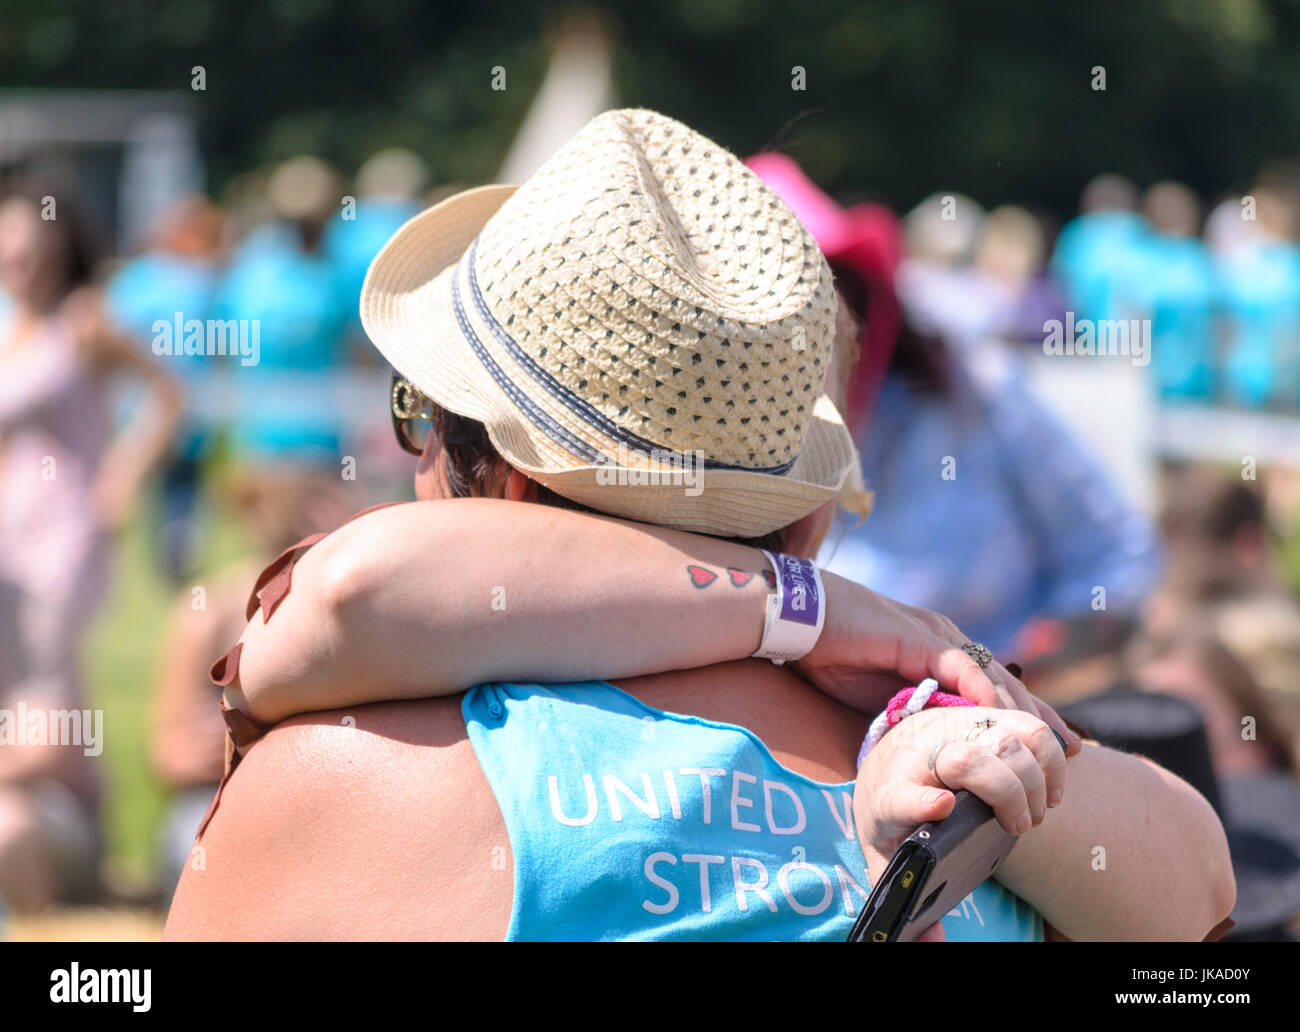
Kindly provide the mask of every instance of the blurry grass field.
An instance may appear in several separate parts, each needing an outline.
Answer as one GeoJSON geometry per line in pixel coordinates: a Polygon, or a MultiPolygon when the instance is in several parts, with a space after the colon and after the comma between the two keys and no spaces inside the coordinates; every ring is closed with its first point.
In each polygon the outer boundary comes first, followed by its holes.
{"type": "Polygon", "coordinates": [[[150,767],[148,747],[152,701],[167,618],[176,597],[208,575],[247,553],[248,544],[235,520],[211,507],[205,495],[200,508],[199,567],[191,582],[173,587],[155,559],[153,499],[143,500],[135,518],[118,540],[111,591],[85,644],[84,656],[89,704],[104,711],[104,772],[105,804],[102,818],[108,853],[105,872],[120,885],[143,888],[156,876],[155,827],[166,797],[150,767]]]}

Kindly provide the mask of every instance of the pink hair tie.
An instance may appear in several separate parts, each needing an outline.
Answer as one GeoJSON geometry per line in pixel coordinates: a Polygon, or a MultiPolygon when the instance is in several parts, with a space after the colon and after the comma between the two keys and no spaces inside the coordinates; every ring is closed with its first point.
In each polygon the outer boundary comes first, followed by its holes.
{"type": "Polygon", "coordinates": [[[974,706],[973,702],[963,697],[938,690],[938,682],[929,677],[916,686],[903,689],[893,696],[885,709],[873,719],[858,755],[859,768],[870,751],[884,736],[887,731],[907,717],[930,707],[974,706]]]}

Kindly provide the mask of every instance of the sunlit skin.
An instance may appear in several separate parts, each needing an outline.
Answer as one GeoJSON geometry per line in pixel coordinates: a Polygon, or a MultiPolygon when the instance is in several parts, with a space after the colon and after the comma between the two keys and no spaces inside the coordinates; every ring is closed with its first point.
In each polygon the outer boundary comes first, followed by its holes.
{"type": "MultiPolygon", "coordinates": [[[[246,753],[201,841],[205,857],[221,856],[221,863],[185,872],[165,931],[168,938],[366,938],[501,939],[508,928],[513,902],[513,860],[503,817],[467,737],[458,697],[339,708],[285,720],[246,753]]],[[[1200,938],[1231,910],[1233,890],[1226,840],[1209,804],[1182,782],[1137,758],[1086,745],[1071,761],[1070,790],[1051,816],[1045,813],[1046,786],[1027,748],[1019,759],[998,745],[1006,763],[972,745],[949,745],[940,755],[947,784],[967,784],[1004,810],[1029,784],[1035,820],[999,873],[1000,880],[1074,938],[1200,938]],[[1121,853],[1155,836],[1172,850],[1198,849],[1196,868],[1161,857],[1158,886],[1149,864],[1125,866],[1120,878],[1059,880],[1060,857],[1089,849],[1104,814],[1108,839],[1121,853]],[[1133,789],[1118,799],[1110,787],[1118,782],[1133,789]]],[[[853,807],[871,878],[879,877],[894,842],[909,826],[946,815],[953,796],[936,805],[928,800],[925,759],[932,742],[948,737],[937,719],[917,719],[907,734],[892,732],[859,772],[855,758],[868,718],[820,693],[787,667],[746,660],[649,676],[614,679],[614,684],[653,707],[747,727],[765,742],[780,765],[826,783],[859,780],[853,807]]],[[[993,712],[1023,745],[1059,752],[1042,722],[1024,713],[993,712]]],[[[415,481],[418,498],[434,504],[446,494],[441,462],[431,443],[420,459],[415,481]]],[[[528,478],[509,468],[488,490],[493,497],[526,502],[536,490],[528,478]]],[[[827,525],[827,514],[818,511],[794,528],[814,550],[827,525]]],[[[277,615],[295,604],[292,591],[277,615]]],[[[938,925],[925,938],[942,939],[938,925]]]]}
{"type": "MultiPolygon", "coordinates": [[[[513,897],[513,862],[501,812],[468,742],[456,692],[495,675],[469,674],[452,697],[334,709],[284,721],[246,753],[201,841],[205,851],[220,850],[222,865],[182,877],[166,932],[172,938],[333,936],[379,938],[500,939],[508,927],[513,897]],[[430,898],[429,869],[454,873],[436,887],[436,906],[411,908],[408,900],[430,898]],[[322,886],[348,887],[322,909],[322,886]],[[495,855],[499,864],[466,862],[495,855]],[[236,898],[257,904],[230,908],[236,898]]],[[[1074,938],[1201,937],[1231,909],[1231,870],[1221,829],[1207,803],[1175,778],[1138,760],[1070,740],[1071,790],[1046,813],[1064,783],[1065,764],[1044,722],[1023,712],[1009,719],[986,759],[977,746],[944,748],[945,785],[966,786],[988,800],[1009,831],[1023,811],[1032,826],[998,877],[1074,938]],[[1060,857],[1096,839],[1094,822],[1106,812],[1116,845],[1151,834],[1152,822],[1169,825],[1171,843],[1195,835],[1206,864],[1178,871],[1193,905],[1151,910],[1134,905],[1152,894],[1144,866],[1119,893],[1086,878],[1063,893],[1055,873],[1060,857]],[[1118,807],[1109,786],[1121,781],[1135,789],[1118,807]],[[1148,812],[1147,799],[1165,801],[1157,815],[1148,812]]],[[[390,533],[368,536],[358,520],[309,551],[294,571],[294,586],[270,623],[255,618],[245,631],[242,676],[277,682],[300,694],[304,652],[317,651],[324,629],[361,614],[356,632],[321,653],[331,670],[346,656],[426,655],[407,676],[422,696],[468,632],[464,607],[454,606],[462,630],[429,650],[427,618],[395,620],[394,600],[427,614],[410,554],[419,537],[438,563],[428,576],[442,576],[452,555],[471,554],[525,564],[533,583],[549,550],[492,551],[499,540],[540,540],[546,526],[590,541],[596,527],[580,516],[543,506],[511,506],[516,523],[461,499],[440,515],[456,531],[436,531],[432,520],[388,509],[390,533]],[[399,540],[404,558],[357,562],[347,549],[390,551],[399,540]],[[353,601],[321,613],[315,592],[353,601]],[[486,519],[503,529],[482,541],[486,519]]],[[[878,877],[901,836],[921,822],[946,816],[954,800],[925,769],[927,752],[945,733],[936,720],[917,720],[913,733],[889,735],[859,772],[856,758],[868,718],[811,686],[791,668],[745,659],[641,677],[606,678],[652,707],[750,728],[785,767],[821,782],[856,781],[854,815],[871,878],[878,877]]],[[[835,506],[827,505],[783,530],[783,550],[812,556],[831,525],[835,506]]],[[[424,504],[441,505],[449,491],[441,456],[431,441],[418,460],[415,494],[424,504]]],[[[484,494],[514,502],[535,500],[536,484],[504,464],[484,494]]],[[[356,669],[357,685],[331,677],[333,698],[356,699],[375,669],[373,660],[356,669]]],[[[618,554],[625,569],[654,532],[648,527],[600,554],[618,554]]],[[[858,330],[841,305],[838,332],[854,338],[858,330]]],[[[482,560],[455,580],[458,588],[481,572],[482,560]]],[[[227,701],[244,709],[249,701],[230,686],[227,701]]],[[[1161,892],[1172,898],[1175,879],[1162,875],[1161,892]]],[[[843,370],[827,384],[842,399],[843,370]]],[[[537,652],[525,652],[529,668],[541,666],[537,652]]],[[[552,625],[560,639],[575,623],[552,625]]],[[[563,584],[548,596],[562,607],[563,584]]],[[[498,636],[493,653],[515,644],[498,636]]],[[[942,940],[937,924],[923,938],[942,940]]],[[[549,575],[573,579],[558,567],[549,575]]]]}

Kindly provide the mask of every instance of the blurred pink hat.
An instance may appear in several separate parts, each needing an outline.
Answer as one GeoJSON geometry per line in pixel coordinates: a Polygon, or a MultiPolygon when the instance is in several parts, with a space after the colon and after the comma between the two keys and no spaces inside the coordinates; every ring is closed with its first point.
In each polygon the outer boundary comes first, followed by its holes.
{"type": "Polygon", "coordinates": [[[889,366],[901,327],[902,313],[895,287],[895,273],[904,253],[901,221],[886,205],[864,203],[845,209],[813,183],[794,159],[782,153],[768,152],[745,158],[745,163],[786,203],[815,240],[838,274],[851,273],[867,294],[861,355],[849,381],[845,418],[856,437],[864,429],[880,385],[889,366]]]}

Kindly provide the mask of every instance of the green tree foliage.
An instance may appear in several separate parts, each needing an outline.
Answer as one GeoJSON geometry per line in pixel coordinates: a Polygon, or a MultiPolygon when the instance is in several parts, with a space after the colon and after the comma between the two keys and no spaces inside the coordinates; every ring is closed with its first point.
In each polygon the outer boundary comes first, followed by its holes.
{"type": "MultiPolygon", "coordinates": [[[[743,154],[777,140],[826,184],[848,196],[874,196],[905,207],[935,189],[960,189],[990,204],[1014,199],[1070,214],[1084,182],[1099,170],[1122,170],[1142,183],[1172,175],[1206,193],[1245,188],[1265,160],[1300,153],[1300,0],[1102,0],[1064,5],[972,0],[664,0],[605,5],[614,40],[619,101],[671,112],[743,154]],[[1105,68],[1106,91],[1093,90],[1094,67],[1105,68]],[[794,67],[804,68],[806,90],[791,89],[794,67]]],[[[217,0],[7,0],[0,22],[0,86],[189,89],[191,67],[205,66],[208,89],[194,95],[214,185],[294,153],[316,151],[350,171],[380,146],[406,145],[427,157],[439,182],[478,182],[492,178],[546,68],[546,36],[563,8],[536,0],[494,0],[493,4],[376,0],[276,0],[255,4],[217,0]],[[494,65],[508,69],[508,90],[489,88],[494,65]]]]}

